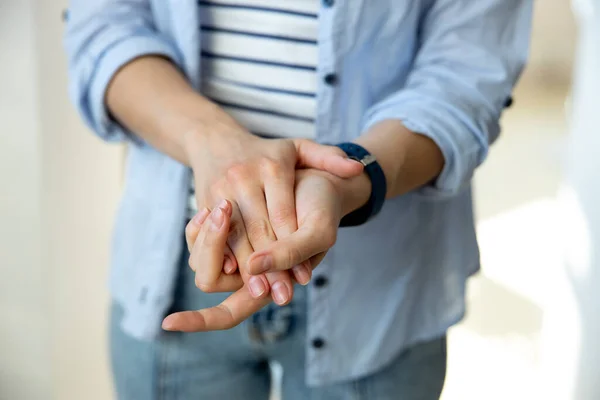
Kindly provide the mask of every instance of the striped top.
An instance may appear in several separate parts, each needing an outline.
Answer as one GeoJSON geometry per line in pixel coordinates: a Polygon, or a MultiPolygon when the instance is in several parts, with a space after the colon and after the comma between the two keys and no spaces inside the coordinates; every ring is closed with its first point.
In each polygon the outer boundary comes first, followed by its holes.
{"type": "MultiPolygon", "coordinates": [[[[201,93],[221,106],[228,114],[254,134],[267,137],[315,138],[316,95],[317,79],[316,69],[318,60],[317,37],[319,0],[211,0],[198,2],[201,34],[202,80],[201,93]]],[[[192,194],[189,204],[192,214],[196,212],[196,201],[192,194]]]]}
{"type": "Polygon", "coordinates": [[[199,2],[202,44],[202,93],[220,105],[241,124],[255,134],[272,137],[315,138],[314,125],[317,77],[316,71],[318,56],[317,39],[319,0],[287,0],[283,1],[265,0],[211,0],[199,2]]]}

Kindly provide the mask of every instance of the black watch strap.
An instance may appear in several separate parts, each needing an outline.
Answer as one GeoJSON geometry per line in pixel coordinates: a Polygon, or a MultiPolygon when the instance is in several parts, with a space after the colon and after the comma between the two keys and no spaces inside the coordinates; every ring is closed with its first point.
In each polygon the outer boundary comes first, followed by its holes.
{"type": "Polygon", "coordinates": [[[347,154],[349,158],[355,159],[363,164],[365,173],[369,176],[372,186],[371,194],[366,204],[360,208],[343,217],[339,227],[346,227],[362,225],[380,212],[383,206],[387,192],[387,187],[385,175],[381,167],[373,155],[372,155],[363,147],[354,143],[341,143],[336,146],[340,148],[347,154]]]}

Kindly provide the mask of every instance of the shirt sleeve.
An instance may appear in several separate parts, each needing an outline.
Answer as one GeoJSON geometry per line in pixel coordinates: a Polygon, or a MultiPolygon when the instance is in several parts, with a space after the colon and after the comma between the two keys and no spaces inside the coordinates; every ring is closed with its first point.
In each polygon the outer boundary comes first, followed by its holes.
{"type": "Polygon", "coordinates": [[[497,137],[500,131],[499,119],[524,66],[528,55],[532,8],[532,0],[435,0],[423,17],[420,28],[419,48],[414,60],[413,68],[403,88],[370,108],[365,117],[365,130],[382,120],[399,119],[410,130],[431,138],[440,148],[445,159],[445,165],[441,174],[434,183],[421,189],[422,194],[440,197],[445,197],[454,195],[469,184],[475,170],[485,159],[489,146],[497,137]]]}
{"type": "Polygon", "coordinates": [[[126,64],[138,57],[151,54],[164,56],[181,65],[181,57],[175,45],[156,30],[148,0],[71,0],[67,16],[67,26],[64,39],[69,68],[69,87],[70,97],[85,121],[102,139],[109,141],[119,141],[129,137],[124,128],[111,118],[105,104],[105,95],[107,87],[117,71],[126,64]]]}

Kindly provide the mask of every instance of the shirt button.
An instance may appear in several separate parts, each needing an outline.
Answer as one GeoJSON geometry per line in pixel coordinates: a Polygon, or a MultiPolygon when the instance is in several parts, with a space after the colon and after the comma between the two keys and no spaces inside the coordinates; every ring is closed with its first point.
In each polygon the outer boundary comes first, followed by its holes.
{"type": "Polygon", "coordinates": [[[336,0],[322,0],[323,5],[326,7],[332,7],[334,5],[334,1],[336,0]]]}
{"type": "Polygon", "coordinates": [[[504,106],[505,108],[509,108],[513,105],[514,99],[513,101],[513,97],[510,97],[505,101],[504,106]]]}
{"type": "Polygon", "coordinates": [[[312,346],[316,349],[320,349],[324,347],[325,343],[323,339],[321,338],[316,338],[312,340],[312,346]]]}
{"type": "Polygon", "coordinates": [[[336,74],[331,73],[324,76],[324,82],[328,85],[332,86],[336,84],[338,82],[338,78],[336,74]]]}
{"type": "Polygon", "coordinates": [[[314,281],[314,283],[315,287],[320,288],[324,287],[328,282],[327,278],[323,276],[317,276],[314,281]]]}

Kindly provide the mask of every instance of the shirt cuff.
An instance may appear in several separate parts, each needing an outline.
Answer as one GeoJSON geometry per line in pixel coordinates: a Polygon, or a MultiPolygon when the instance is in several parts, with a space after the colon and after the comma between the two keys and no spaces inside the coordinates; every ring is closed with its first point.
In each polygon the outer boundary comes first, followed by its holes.
{"type": "Polygon", "coordinates": [[[109,141],[121,141],[129,137],[127,131],[111,117],[105,103],[106,91],[110,82],[119,69],[136,58],[147,55],[159,55],[170,59],[177,64],[181,66],[181,57],[174,46],[166,41],[154,35],[142,34],[128,37],[114,43],[103,51],[96,63],[90,87],[89,97],[93,128],[102,139],[109,141]]]}

